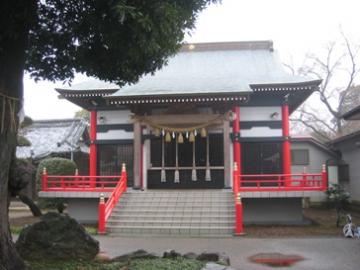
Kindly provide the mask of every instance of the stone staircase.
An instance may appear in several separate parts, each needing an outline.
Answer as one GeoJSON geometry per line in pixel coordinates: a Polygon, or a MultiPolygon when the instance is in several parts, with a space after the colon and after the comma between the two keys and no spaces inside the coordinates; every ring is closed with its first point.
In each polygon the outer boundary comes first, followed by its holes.
{"type": "Polygon", "coordinates": [[[184,190],[180,191],[158,190],[156,191],[131,191],[124,194],[117,205],[107,223],[107,231],[112,234],[121,235],[173,235],[196,236],[224,236],[233,234],[235,218],[233,192],[225,190],[184,190]]]}

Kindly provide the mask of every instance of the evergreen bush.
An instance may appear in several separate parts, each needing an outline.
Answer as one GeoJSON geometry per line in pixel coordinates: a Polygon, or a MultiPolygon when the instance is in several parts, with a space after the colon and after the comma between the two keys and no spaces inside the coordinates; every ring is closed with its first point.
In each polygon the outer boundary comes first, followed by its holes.
{"type": "Polygon", "coordinates": [[[17,140],[17,146],[21,146],[22,147],[27,146],[31,146],[31,142],[24,136],[20,135],[18,135],[17,140]]]}
{"type": "Polygon", "coordinates": [[[337,217],[336,222],[336,226],[339,227],[341,220],[341,215],[344,214],[344,210],[346,209],[349,204],[349,202],[350,194],[346,191],[342,185],[338,184],[331,184],[331,185],[325,192],[325,193],[327,197],[327,203],[329,208],[335,208],[337,217]]]}
{"type": "MultiPolygon", "coordinates": [[[[74,175],[77,168],[75,162],[64,158],[54,157],[52,158],[48,158],[41,161],[37,167],[36,178],[38,190],[42,189],[41,188],[41,177],[43,173],[43,169],[46,168],[48,175],[74,175]]],[[[43,198],[39,200],[39,204],[41,208],[57,208],[59,212],[63,211],[66,200],[61,198],[47,199],[43,198]]]]}

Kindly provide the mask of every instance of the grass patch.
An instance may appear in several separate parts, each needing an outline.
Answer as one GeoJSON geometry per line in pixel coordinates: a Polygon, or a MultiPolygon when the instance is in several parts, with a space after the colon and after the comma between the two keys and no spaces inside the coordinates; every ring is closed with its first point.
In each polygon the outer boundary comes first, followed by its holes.
{"type": "Polygon", "coordinates": [[[173,259],[164,259],[158,258],[160,259],[145,259],[133,260],[131,263],[129,268],[135,270],[198,270],[202,268],[205,264],[204,262],[200,262],[200,261],[181,258],[173,259]]]}
{"type": "Polygon", "coordinates": [[[26,262],[30,270],[122,270],[122,268],[132,270],[199,270],[204,267],[205,263],[200,261],[181,258],[173,259],[167,259],[159,258],[157,259],[136,259],[131,261],[129,266],[128,264],[123,262],[102,262],[92,261],[88,262],[82,261],[70,261],[66,262],[62,261],[32,261],[26,262]]]}
{"type": "Polygon", "coordinates": [[[23,227],[21,226],[12,225],[11,224],[10,229],[11,234],[15,234],[16,235],[20,234],[21,230],[22,232],[23,227]]]}
{"type": "Polygon", "coordinates": [[[28,269],[31,270],[121,270],[121,268],[125,266],[125,263],[115,262],[108,263],[106,262],[99,262],[69,261],[33,261],[31,262],[27,262],[28,269]]]}
{"type": "Polygon", "coordinates": [[[86,231],[91,235],[97,235],[97,227],[91,226],[84,226],[86,231]]]}

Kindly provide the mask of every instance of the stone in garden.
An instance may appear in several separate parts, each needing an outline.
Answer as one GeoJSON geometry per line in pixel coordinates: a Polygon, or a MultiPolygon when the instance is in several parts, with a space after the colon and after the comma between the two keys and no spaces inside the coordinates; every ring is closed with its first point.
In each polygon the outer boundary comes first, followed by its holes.
{"type": "Polygon", "coordinates": [[[99,252],[99,242],[90,236],[85,230],[83,226],[79,224],[76,220],[64,214],[52,213],[47,213],[41,217],[39,222],[24,228],[21,232],[16,243],[17,250],[22,258],[34,260],[39,259],[53,259],[57,260],[66,259],[93,259],[99,252]]]}
{"type": "Polygon", "coordinates": [[[227,266],[221,265],[213,262],[209,262],[200,270],[236,270],[232,268],[227,266]]]}
{"type": "Polygon", "coordinates": [[[216,262],[218,261],[220,256],[219,253],[213,252],[204,252],[200,254],[196,259],[200,261],[216,262]]]}
{"type": "Polygon", "coordinates": [[[230,264],[230,260],[229,256],[226,255],[226,253],[220,253],[219,256],[219,258],[217,262],[218,263],[220,264],[229,266],[230,264]]]}
{"type": "Polygon", "coordinates": [[[154,259],[159,257],[156,254],[147,252],[147,251],[140,249],[139,250],[129,253],[113,258],[112,261],[121,262],[127,262],[131,260],[138,259],[154,259]]]}
{"type": "Polygon", "coordinates": [[[96,254],[95,260],[100,261],[111,261],[111,259],[109,255],[105,252],[100,251],[97,255],[96,254]]]}
{"type": "Polygon", "coordinates": [[[182,256],[186,259],[191,259],[195,260],[198,256],[197,254],[192,252],[187,252],[189,253],[186,253],[182,256]]]}
{"type": "Polygon", "coordinates": [[[174,259],[178,257],[181,257],[181,254],[176,252],[175,250],[168,250],[164,252],[163,257],[164,258],[174,259]]]}
{"type": "Polygon", "coordinates": [[[211,262],[215,262],[224,265],[229,266],[230,264],[230,260],[228,256],[224,253],[210,252],[204,252],[202,253],[196,257],[197,260],[211,262]]]}

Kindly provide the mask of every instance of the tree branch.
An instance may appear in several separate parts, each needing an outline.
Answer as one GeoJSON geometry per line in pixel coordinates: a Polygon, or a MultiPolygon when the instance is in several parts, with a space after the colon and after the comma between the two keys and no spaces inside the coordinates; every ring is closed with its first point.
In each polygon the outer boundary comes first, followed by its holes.
{"type": "Polygon", "coordinates": [[[305,109],[303,108],[302,108],[299,110],[300,114],[300,119],[305,120],[303,121],[308,121],[310,120],[311,122],[320,123],[323,125],[333,133],[336,134],[337,132],[337,131],[334,127],[330,126],[327,122],[319,117],[315,114],[311,112],[303,110],[305,109]],[[306,115],[312,118],[310,119],[303,119],[303,116],[307,116],[306,115]]]}
{"type": "Polygon", "coordinates": [[[327,136],[318,130],[317,127],[311,126],[313,125],[309,124],[310,123],[301,119],[291,119],[291,121],[295,122],[299,122],[305,126],[310,129],[315,133],[328,142],[331,138],[327,136]]]}

